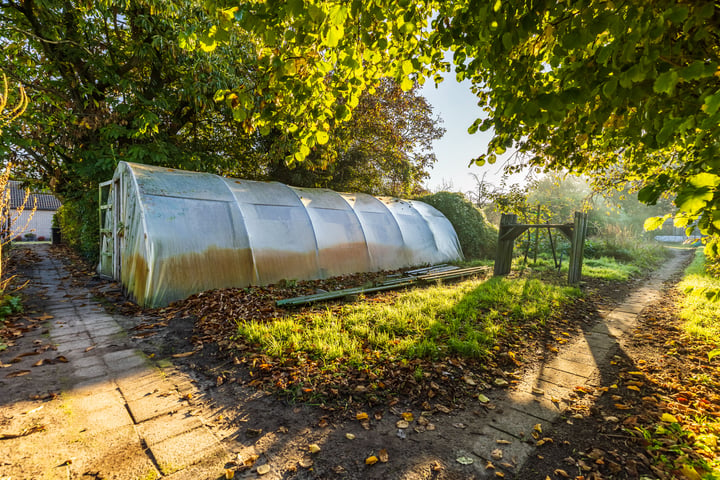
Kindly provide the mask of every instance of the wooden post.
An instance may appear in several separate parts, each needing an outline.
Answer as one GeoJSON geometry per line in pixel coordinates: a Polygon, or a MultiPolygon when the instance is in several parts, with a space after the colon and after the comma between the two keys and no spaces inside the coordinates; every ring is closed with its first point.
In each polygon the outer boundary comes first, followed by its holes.
{"type": "Polygon", "coordinates": [[[512,260],[513,248],[515,237],[503,240],[504,235],[513,225],[517,224],[517,215],[513,214],[502,214],[501,216],[499,229],[497,250],[494,268],[494,276],[500,276],[510,273],[512,260]]]}
{"type": "Polygon", "coordinates": [[[575,212],[574,219],[574,223],[571,241],[570,258],[568,273],[568,283],[575,284],[579,282],[581,278],[583,256],[584,250],[584,242],[587,230],[587,213],[575,212]]]}

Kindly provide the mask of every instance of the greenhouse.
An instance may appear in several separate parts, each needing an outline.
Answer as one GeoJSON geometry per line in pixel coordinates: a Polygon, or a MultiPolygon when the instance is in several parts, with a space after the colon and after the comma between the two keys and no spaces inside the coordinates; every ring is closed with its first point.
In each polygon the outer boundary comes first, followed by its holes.
{"type": "Polygon", "coordinates": [[[237,180],[209,174],[120,162],[112,179],[100,185],[100,226],[102,235],[99,273],[120,281],[127,293],[141,305],[155,307],[210,289],[272,284],[281,280],[310,280],[360,272],[376,271],[452,261],[463,257],[453,225],[438,211],[423,202],[334,192],[330,190],[291,187],[280,183],[237,180]]]}

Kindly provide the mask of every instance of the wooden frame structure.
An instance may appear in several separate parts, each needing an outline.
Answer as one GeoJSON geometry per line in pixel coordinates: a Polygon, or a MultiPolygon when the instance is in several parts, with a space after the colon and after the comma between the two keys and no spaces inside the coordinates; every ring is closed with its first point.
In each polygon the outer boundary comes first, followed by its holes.
{"type": "Polygon", "coordinates": [[[568,273],[568,283],[573,284],[580,282],[584,248],[584,242],[587,232],[587,213],[575,212],[574,217],[574,223],[562,224],[517,224],[517,214],[502,214],[499,227],[497,251],[494,268],[494,276],[501,276],[510,273],[515,240],[526,231],[533,228],[556,228],[570,241],[571,246],[568,273]]]}

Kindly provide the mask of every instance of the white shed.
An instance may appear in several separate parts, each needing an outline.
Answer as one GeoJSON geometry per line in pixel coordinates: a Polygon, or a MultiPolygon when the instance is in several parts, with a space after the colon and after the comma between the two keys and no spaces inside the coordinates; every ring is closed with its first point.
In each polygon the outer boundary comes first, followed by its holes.
{"type": "Polygon", "coordinates": [[[450,261],[463,258],[453,225],[438,211],[425,203],[394,198],[378,198],[365,194],[344,194],[325,189],[296,188],[275,182],[260,182],[224,178],[217,175],[120,162],[112,180],[101,185],[101,254],[98,271],[121,282],[139,304],[156,307],[209,289],[272,284],[282,279],[309,280],[359,272],[375,271],[450,261]]]}

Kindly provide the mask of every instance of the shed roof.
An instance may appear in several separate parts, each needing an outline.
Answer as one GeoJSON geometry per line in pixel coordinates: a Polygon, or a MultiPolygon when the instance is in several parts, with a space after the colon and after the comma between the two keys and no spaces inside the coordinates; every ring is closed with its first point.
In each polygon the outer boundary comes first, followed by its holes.
{"type": "MultiPolygon", "coordinates": [[[[61,206],[61,202],[54,196],[50,194],[31,193],[28,198],[25,208],[31,209],[35,204],[37,210],[50,211],[55,211],[61,206]]],[[[26,190],[23,187],[23,183],[19,181],[9,181],[8,186],[10,193],[10,208],[15,209],[22,207],[25,199],[26,190]]]]}

